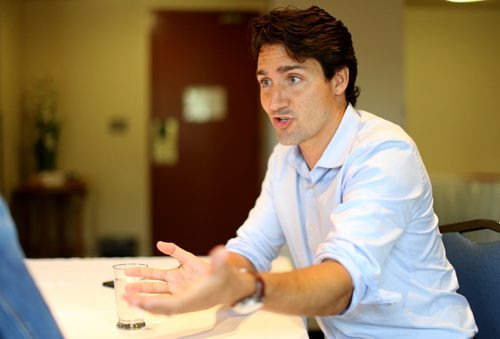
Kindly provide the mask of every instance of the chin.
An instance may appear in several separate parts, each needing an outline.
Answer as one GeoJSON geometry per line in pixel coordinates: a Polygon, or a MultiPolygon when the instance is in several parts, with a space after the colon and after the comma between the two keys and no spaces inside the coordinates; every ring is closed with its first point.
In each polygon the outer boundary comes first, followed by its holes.
{"type": "Polygon", "coordinates": [[[280,144],[287,146],[298,145],[304,141],[302,136],[297,134],[298,133],[287,133],[284,131],[277,131],[277,137],[280,144]]]}
{"type": "Polygon", "coordinates": [[[297,141],[285,138],[278,138],[279,143],[282,145],[289,146],[296,145],[300,144],[297,141]]]}

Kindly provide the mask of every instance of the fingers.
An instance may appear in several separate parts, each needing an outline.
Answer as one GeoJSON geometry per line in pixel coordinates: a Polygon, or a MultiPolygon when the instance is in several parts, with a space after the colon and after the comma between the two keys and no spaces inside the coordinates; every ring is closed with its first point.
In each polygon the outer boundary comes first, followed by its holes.
{"type": "Polygon", "coordinates": [[[168,315],[172,315],[180,313],[195,311],[208,308],[209,307],[198,305],[198,302],[193,300],[188,296],[184,296],[180,297],[175,295],[168,294],[154,295],[147,295],[136,293],[127,293],[122,297],[132,306],[138,307],[152,313],[158,313],[168,315]]]}
{"type": "Polygon", "coordinates": [[[126,291],[123,297],[131,306],[138,307],[153,313],[159,313],[167,315],[171,315],[181,313],[197,311],[215,306],[217,303],[213,297],[214,293],[209,284],[202,282],[198,286],[185,290],[180,294],[157,294],[155,295],[130,292],[126,291]]]}
{"type": "Polygon", "coordinates": [[[141,282],[143,283],[131,283],[127,285],[126,284],[125,291],[128,293],[151,293],[158,294],[167,293],[171,292],[169,287],[167,283],[161,282],[145,282],[147,283],[141,282]]]}
{"type": "Polygon", "coordinates": [[[146,279],[153,280],[164,280],[165,278],[166,271],[162,269],[145,268],[139,267],[133,267],[135,268],[127,269],[126,274],[126,275],[134,277],[142,277],[146,279]]]}
{"type": "Polygon", "coordinates": [[[132,293],[128,293],[124,295],[124,299],[132,306],[138,307],[152,313],[159,313],[167,315],[172,315],[176,313],[176,308],[175,303],[173,303],[169,295],[161,296],[146,296],[138,294],[132,293]]]}
{"type": "Polygon", "coordinates": [[[180,266],[175,270],[169,270],[167,274],[167,279],[171,279],[173,277],[178,277],[174,274],[173,276],[171,273],[179,274],[183,281],[184,280],[189,281],[197,279],[206,273],[209,266],[207,262],[193,254],[181,248],[173,243],[163,242],[157,242],[157,247],[161,252],[174,258],[179,262],[180,266]]]}
{"type": "Polygon", "coordinates": [[[181,265],[185,262],[191,260],[195,257],[192,253],[186,251],[173,243],[169,243],[160,241],[157,244],[157,248],[163,253],[167,255],[171,256],[178,260],[181,265]]]}

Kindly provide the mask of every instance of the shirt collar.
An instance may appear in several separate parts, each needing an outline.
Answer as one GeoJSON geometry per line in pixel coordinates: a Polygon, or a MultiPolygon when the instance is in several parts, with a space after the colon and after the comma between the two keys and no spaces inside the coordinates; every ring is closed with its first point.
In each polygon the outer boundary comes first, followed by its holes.
{"type": "MultiPolygon", "coordinates": [[[[338,128],[316,165],[314,169],[321,168],[328,169],[341,167],[344,163],[350,151],[359,129],[360,115],[351,104],[349,104],[338,128]]],[[[289,157],[290,162],[302,176],[309,177],[310,175],[308,168],[298,146],[295,146],[289,157]]]]}
{"type": "Polygon", "coordinates": [[[338,128],[316,165],[316,167],[335,168],[341,167],[345,162],[350,152],[359,128],[360,119],[360,115],[351,104],[349,104],[338,128]]]}

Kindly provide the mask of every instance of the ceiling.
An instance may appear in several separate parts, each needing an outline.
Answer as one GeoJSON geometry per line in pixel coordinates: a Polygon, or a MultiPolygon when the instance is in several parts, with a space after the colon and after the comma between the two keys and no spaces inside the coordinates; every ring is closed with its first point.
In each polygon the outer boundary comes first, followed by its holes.
{"type": "Polygon", "coordinates": [[[411,6],[429,6],[446,7],[469,8],[473,7],[478,8],[482,7],[485,8],[500,8],[500,0],[487,0],[479,2],[471,3],[452,3],[445,0],[406,0],[406,3],[411,6]]]}

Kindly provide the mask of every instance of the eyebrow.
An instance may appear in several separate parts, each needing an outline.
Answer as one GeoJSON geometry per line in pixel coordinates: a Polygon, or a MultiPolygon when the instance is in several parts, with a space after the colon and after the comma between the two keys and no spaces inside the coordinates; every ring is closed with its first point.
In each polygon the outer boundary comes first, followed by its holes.
{"type": "MultiPolygon", "coordinates": [[[[284,73],[292,70],[299,69],[304,69],[305,67],[301,65],[285,65],[278,67],[277,70],[280,73],[284,73]]],[[[267,75],[267,72],[264,70],[257,70],[256,75],[267,75]]]]}

